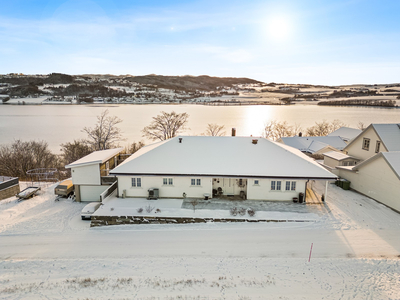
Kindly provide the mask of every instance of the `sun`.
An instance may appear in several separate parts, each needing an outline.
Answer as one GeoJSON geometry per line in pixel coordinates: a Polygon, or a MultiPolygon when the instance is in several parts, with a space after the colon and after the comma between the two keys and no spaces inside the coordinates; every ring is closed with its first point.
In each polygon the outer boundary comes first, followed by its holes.
{"type": "Polygon", "coordinates": [[[293,32],[293,27],[291,19],[287,16],[282,15],[280,16],[273,16],[267,19],[267,33],[270,38],[277,41],[284,41],[290,38],[293,32]]]}

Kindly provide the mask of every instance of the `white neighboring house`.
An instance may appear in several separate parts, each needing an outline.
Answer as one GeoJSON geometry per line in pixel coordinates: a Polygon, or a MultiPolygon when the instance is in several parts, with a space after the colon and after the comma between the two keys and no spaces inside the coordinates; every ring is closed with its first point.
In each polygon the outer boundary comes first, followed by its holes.
{"type": "Polygon", "coordinates": [[[111,149],[94,152],[64,167],[71,169],[72,181],[75,187],[75,191],[76,201],[100,201],[100,194],[104,192],[115,180],[115,179],[108,177],[110,170],[117,166],[119,154],[123,151],[123,148],[118,148],[114,149],[111,149]]]}
{"type": "Polygon", "coordinates": [[[326,153],[324,159],[324,165],[334,168],[338,170],[337,174],[351,182],[350,187],[355,190],[372,198],[400,212],[400,124],[371,124],[346,146],[341,157],[337,156],[333,158],[331,154],[326,153]],[[343,157],[348,157],[344,161],[350,162],[347,166],[340,163],[343,157]]]}
{"type": "Polygon", "coordinates": [[[330,136],[338,136],[342,138],[346,143],[348,143],[356,137],[362,132],[362,130],[354,128],[346,127],[342,127],[338,129],[327,135],[330,136]]]}
{"type": "Polygon", "coordinates": [[[293,137],[283,137],[277,140],[277,142],[290,146],[299,150],[302,152],[310,154],[321,154],[332,151],[338,151],[344,149],[348,144],[339,136],[311,136],[307,137],[299,136],[295,136],[293,137]]]}
{"type": "Polygon", "coordinates": [[[148,197],[148,189],[159,188],[159,198],[198,198],[224,196],[241,196],[246,199],[288,201],[306,192],[306,183],[310,180],[333,180],[337,177],[296,149],[264,138],[244,137],[181,136],[149,145],[142,148],[109,173],[118,177],[118,196],[123,197],[148,197]]]}

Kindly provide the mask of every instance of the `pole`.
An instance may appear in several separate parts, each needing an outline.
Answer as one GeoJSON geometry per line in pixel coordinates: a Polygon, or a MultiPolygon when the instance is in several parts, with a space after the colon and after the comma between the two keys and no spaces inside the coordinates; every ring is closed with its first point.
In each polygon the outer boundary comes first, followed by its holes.
{"type": "Polygon", "coordinates": [[[312,251],[313,247],[313,243],[312,242],[309,256],[309,261],[307,262],[310,262],[311,258],[312,251]]]}

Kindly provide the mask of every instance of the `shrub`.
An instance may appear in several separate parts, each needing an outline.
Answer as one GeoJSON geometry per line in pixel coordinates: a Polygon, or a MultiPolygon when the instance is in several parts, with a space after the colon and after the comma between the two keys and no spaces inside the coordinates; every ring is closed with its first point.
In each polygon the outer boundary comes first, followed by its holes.
{"type": "Polygon", "coordinates": [[[232,216],[236,216],[238,212],[238,211],[237,207],[232,207],[230,210],[230,215],[232,216]]]}
{"type": "Polygon", "coordinates": [[[253,217],[255,214],[256,213],[254,209],[250,208],[246,210],[248,211],[247,212],[250,217],[253,217]]]}
{"type": "Polygon", "coordinates": [[[240,208],[238,211],[238,212],[240,216],[244,216],[246,213],[246,209],[244,208],[240,208]]]}
{"type": "Polygon", "coordinates": [[[138,208],[137,211],[138,213],[142,213],[143,212],[143,208],[141,207],[142,208],[138,208]]]}
{"type": "Polygon", "coordinates": [[[161,213],[161,211],[158,207],[155,212],[156,213],[161,213]]]}
{"type": "Polygon", "coordinates": [[[149,213],[153,211],[154,209],[155,208],[149,205],[145,207],[146,212],[149,213]]]}

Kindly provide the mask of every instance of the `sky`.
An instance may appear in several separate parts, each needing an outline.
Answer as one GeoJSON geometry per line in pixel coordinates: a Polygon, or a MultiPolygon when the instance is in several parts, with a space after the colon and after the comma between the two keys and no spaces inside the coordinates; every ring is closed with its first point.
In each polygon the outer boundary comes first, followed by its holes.
{"type": "Polygon", "coordinates": [[[0,0],[0,73],[46,74],[56,72],[71,74],[192,75],[205,75],[227,77],[247,77],[266,82],[324,84],[329,85],[366,83],[399,83],[400,59],[400,0],[286,0],[272,1],[204,0],[194,1],[172,0],[120,0],[51,0],[0,0]]]}

